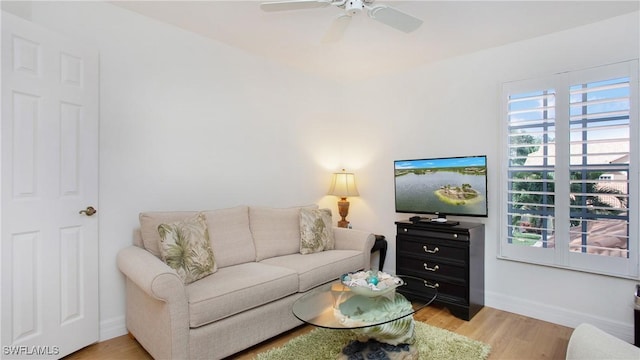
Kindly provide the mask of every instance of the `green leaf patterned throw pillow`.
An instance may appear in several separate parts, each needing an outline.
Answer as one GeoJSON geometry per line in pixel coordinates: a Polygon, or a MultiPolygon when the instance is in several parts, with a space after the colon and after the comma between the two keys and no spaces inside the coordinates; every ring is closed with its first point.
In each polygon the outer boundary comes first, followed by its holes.
{"type": "Polygon", "coordinates": [[[182,221],[159,225],[158,230],[160,237],[160,251],[162,260],[169,266],[174,269],[185,284],[188,284],[216,272],[217,268],[210,242],[206,223],[202,214],[199,214],[195,217],[186,219],[182,221]]]}
{"type": "Polygon", "coordinates": [[[332,215],[330,209],[300,209],[300,230],[301,234],[300,253],[307,254],[334,249],[335,240],[333,235],[332,222],[332,215]]]}

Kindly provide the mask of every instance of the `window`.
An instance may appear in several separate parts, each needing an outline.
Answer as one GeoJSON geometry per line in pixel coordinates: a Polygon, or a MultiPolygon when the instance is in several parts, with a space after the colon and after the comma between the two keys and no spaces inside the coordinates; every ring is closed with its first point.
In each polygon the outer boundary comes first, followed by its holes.
{"type": "Polygon", "coordinates": [[[501,235],[500,256],[504,258],[630,278],[639,278],[638,251],[639,194],[638,178],[640,141],[638,119],[638,61],[632,61],[581,71],[559,74],[546,78],[506,83],[503,88],[504,113],[503,132],[503,208],[501,212],[501,235]]]}

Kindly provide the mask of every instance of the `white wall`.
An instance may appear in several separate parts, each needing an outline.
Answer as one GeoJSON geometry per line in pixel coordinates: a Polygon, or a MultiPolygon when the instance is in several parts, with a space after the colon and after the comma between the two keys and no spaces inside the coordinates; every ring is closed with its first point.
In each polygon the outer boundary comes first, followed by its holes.
{"type": "Polygon", "coordinates": [[[393,213],[393,159],[421,157],[488,154],[490,217],[481,220],[486,224],[486,305],[572,326],[585,319],[630,340],[633,281],[497,260],[499,88],[502,82],[638,57],[638,14],[448,60],[403,73],[345,86],[291,70],[223,45],[102,3],[37,3],[23,13],[36,22],[91,44],[101,52],[101,146],[100,241],[101,339],[124,333],[124,299],[123,280],[115,265],[116,251],[129,244],[139,211],[217,208],[242,204],[286,206],[316,202],[337,212],[334,197],[324,196],[331,172],[343,167],[356,172],[361,197],[351,199],[350,219],[354,226],[386,235],[390,245],[386,270],[395,269],[394,220],[407,217],[393,213]]]}
{"type": "MultiPolygon", "coordinates": [[[[501,112],[499,96],[502,82],[548,75],[564,71],[581,69],[639,57],[639,13],[634,13],[598,23],[425,66],[405,73],[356,84],[347,91],[361,94],[362,102],[351,102],[344,112],[358,124],[366,127],[374,154],[359,172],[361,198],[365,205],[356,204],[351,211],[351,221],[394,239],[395,229],[392,219],[406,219],[410,215],[394,214],[394,203],[392,160],[397,159],[488,154],[489,198],[489,218],[465,220],[485,222],[486,230],[486,305],[573,327],[583,321],[594,323],[631,342],[633,338],[633,296],[636,281],[544,267],[497,259],[499,215],[499,153],[501,112]]],[[[390,241],[392,249],[387,269],[395,268],[395,243],[390,241]]],[[[361,144],[353,144],[349,152],[364,152],[361,144]]]]}
{"type": "Polygon", "coordinates": [[[101,340],[124,334],[124,282],[115,262],[117,251],[131,243],[133,230],[138,226],[138,212],[152,210],[211,209],[240,205],[288,206],[316,203],[324,197],[329,185],[330,173],[342,167],[339,147],[325,144],[325,139],[334,139],[343,120],[338,100],[340,92],[333,83],[288,69],[227,46],[103,3],[43,3],[33,5],[21,14],[55,31],[87,43],[100,50],[100,201],[98,205],[100,220],[100,294],[101,340]]]}

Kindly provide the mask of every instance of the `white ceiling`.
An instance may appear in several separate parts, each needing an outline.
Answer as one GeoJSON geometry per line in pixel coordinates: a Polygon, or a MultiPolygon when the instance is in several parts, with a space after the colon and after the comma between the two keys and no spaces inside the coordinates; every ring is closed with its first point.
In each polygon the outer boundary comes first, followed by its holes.
{"type": "Polygon", "coordinates": [[[277,12],[262,12],[259,1],[236,1],[114,1],[113,4],[202,35],[304,71],[339,80],[349,81],[401,70],[422,64],[571,28],[638,10],[640,1],[387,1],[379,0],[375,3],[389,5],[423,20],[424,24],[415,32],[407,34],[370,19],[363,13],[353,18],[341,41],[334,43],[323,43],[322,39],[334,18],[341,13],[341,9],[334,7],[277,12]]]}

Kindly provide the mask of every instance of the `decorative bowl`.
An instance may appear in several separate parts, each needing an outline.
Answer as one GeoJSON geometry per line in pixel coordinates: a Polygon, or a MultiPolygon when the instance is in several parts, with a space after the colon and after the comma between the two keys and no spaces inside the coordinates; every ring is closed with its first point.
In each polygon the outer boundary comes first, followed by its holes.
{"type": "Polygon", "coordinates": [[[394,292],[397,287],[403,285],[404,281],[401,279],[392,275],[383,272],[367,271],[360,271],[360,272],[344,274],[341,278],[342,284],[349,288],[355,294],[367,297],[383,296],[394,292]]]}

